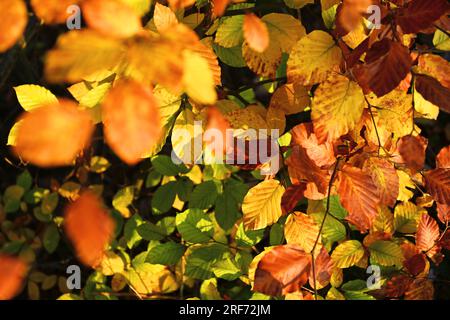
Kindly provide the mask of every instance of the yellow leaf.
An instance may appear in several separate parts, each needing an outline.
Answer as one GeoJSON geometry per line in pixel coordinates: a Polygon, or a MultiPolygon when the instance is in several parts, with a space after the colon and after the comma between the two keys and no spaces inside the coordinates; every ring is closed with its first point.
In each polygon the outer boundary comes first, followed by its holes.
{"type": "Polygon", "coordinates": [[[185,87],[186,93],[193,99],[199,103],[206,104],[214,104],[218,96],[215,89],[215,83],[213,75],[208,63],[203,57],[196,53],[188,50],[183,52],[184,66],[183,82],[185,87]]]}
{"type": "Polygon", "coordinates": [[[14,87],[18,100],[23,109],[27,111],[30,111],[38,107],[48,104],[57,103],[58,101],[56,97],[50,91],[43,87],[36,85],[23,85],[16,87],[14,87]]]}
{"type": "Polygon", "coordinates": [[[401,170],[397,170],[397,173],[399,177],[399,193],[397,199],[399,201],[407,201],[413,197],[414,193],[410,189],[414,190],[415,189],[415,185],[411,178],[408,174],[401,170]]]}
{"type": "Polygon", "coordinates": [[[155,25],[157,30],[160,32],[176,24],[178,24],[178,20],[174,12],[168,7],[162,5],[158,3],[155,4],[155,9],[153,19],[155,25]]]}
{"type": "Polygon", "coordinates": [[[317,239],[320,246],[321,242],[321,238],[319,235],[319,227],[316,223],[312,217],[300,212],[295,212],[289,216],[285,223],[284,232],[287,243],[297,244],[307,253],[311,252],[317,239]]]}
{"type": "Polygon", "coordinates": [[[364,254],[364,249],[362,245],[359,241],[355,240],[347,240],[336,247],[332,253],[331,258],[335,263],[336,267],[341,268],[348,268],[356,264],[363,258],[364,254]]]}
{"type": "Polygon", "coordinates": [[[303,111],[310,103],[310,97],[307,88],[301,85],[297,84],[286,84],[276,89],[276,90],[272,96],[269,107],[282,110],[286,115],[290,115],[298,113],[303,111]]]}
{"type": "Polygon", "coordinates": [[[265,180],[249,190],[243,201],[242,207],[244,227],[248,230],[255,230],[264,228],[276,222],[282,216],[281,203],[281,198],[285,190],[278,180],[265,180]]]}
{"type": "Polygon", "coordinates": [[[326,80],[329,74],[338,71],[342,56],[341,50],[335,44],[334,40],[328,33],[319,30],[315,30],[299,40],[292,50],[287,65],[287,73],[289,82],[298,82],[304,85],[311,85],[326,80]]]}
{"type": "Polygon", "coordinates": [[[28,20],[27,8],[23,0],[2,0],[0,3],[0,53],[1,53],[9,49],[19,40],[23,33],[26,27],[28,20]]]}
{"type": "Polygon", "coordinates": [[[365,104],[364,95],[361,89],[357,83],[352,81],[346,77],[338,74],[332,74],[325,82],[320,85],[315,92],[312,105],[312,112],[311,117],[313,121],[314,131],[318,138],[319,142],[330,141],[334,141],[354,128],[361,118],[365,104]]]}
{"type": "Polygon", "coordinates": [[[436,120],[439,114],[439,107],[435,105],[427,100],[414,88],[414,95],[413,93],[414,101],[414,110],[418,112],[419,114],[420,115],[415,114],[415,116],[422,117],[428,119],[436,120]]]}
{"type": "Polygon", "coordinates": [[[403,233],[416,233],[417,229],[422,214],[426,213],[426,210],[422,208],[417,206],[411,202],[403,202],[399,204],[395,207],[394,214],[394,226],[396,231],[403,233]]]}

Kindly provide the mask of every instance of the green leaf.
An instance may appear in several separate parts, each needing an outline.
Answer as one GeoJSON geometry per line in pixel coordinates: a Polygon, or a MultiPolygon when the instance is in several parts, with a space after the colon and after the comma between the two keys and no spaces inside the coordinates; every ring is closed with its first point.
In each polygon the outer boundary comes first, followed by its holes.
{"type": "Polygon", "coordinates": [[[236,242],[238,246],[245,247],[251,247],[255,245],[261,241],[263,239],[264,235],[265,229],[253,230],[247,230],[247,232],[244,228],[243,223],[240,223],[237,230],[236,235],[236,242]]]}
{"type": "Polygon", "coordinates": [[[8,187],[7,187],[5,191],[3,196],[4,208],[5,212],[8,213],[16,212],[20,207],[20,203],[25,191],[23,187],[18,185],[13,185],[8,187]]]}
{"type": "Polygon", "coordinates": [[[186,261],[186,268],[185,272],[186,276],[196,279],[206,280],[215,277],[213,270],[214,264],[221,259],[228,251],[228,247],[218,244],[209,244],[209,245],[197,247],[192,249],[191,253],[187,256],[186,261]]]}
{"type": "Polygon", "coordinates": [[[209,241],[213,238],[214,232],[214,225],[208,215],[198,209],[189,209],[181,213],[177,214],[176,219],[176,223],[178,231],[180,232],[184,240],[194,243],[203,243],[209,241]]]}
{"type": "Polygon", "coordinates": [[[213,278],[214,279],[210,279],[203,281],[200,287],[200,296],[202,300],[222,300],[222,298],[218,290],[217,279],[213,278]]]}
{"type": "Polygon", "coordinates": [[[190,196],[192,192],[194,185],[192,181],[187,178],[180,178],[182,179],[177,180],[177,186],[176,186],[178,198],[182,201],[186,202],[189,201],[190,196]]]}
{"type": "Polygon", "coordinates": [[[222,19],[220,24],[216,33],[215,42],[221,46],[227,48],[235,47],[236,46],[241,45],[244,39],[243,34],[243,29],[244,15],[235,15],[237,16],[227,17],[222,19]]]}
{"type": "Polygon", "coordinates": [[[127,248],[132,249],[142,238],[138,232],[138,227],[145,222],[142,219],[139,214],[134,214],[125,224],[124,231],[124,236],[127,244],[127,248]]]}
{"type": "Polygon", "coordinates": [[[236,222],[242,215],[240,211],[240,206],[246,193],[248,192],[248,186],[242,182],[232,179],[229,180],[224,183],[224,190],[222,194],[218,195],[215,202],[215,217],[218,223],[223,230],[228,230],[232,228],[236,222]]]}
{"type": "Polygon", "coordinates": [[[50,215],[53,213],[57,206],[59,201],[59,195],[57,192],[53,192],[44,196],[44,197],[41,204],[41,211],[43,214],[50,215]]]}
{"type": "Polygon", "coordinates": [[[165,184],[160,186],[155,192],[152,198],[151,203],[153,213],[159,215],[169,211],[173,204],[177,193],[177,182],[173,181],[169,181],[169,182],[165,184]]]}
{"type": "MultiPolygon", "coordinates": [[[[334,216],[340,219],[344,219],[348,214],[348,211],[344,208],[342,206],[340,202],[338,194],[333,196],[330,196],[330,213],[334,216]]],[[[325,200],[324,198],[323,203],[326,208],[326,199],[325,200]]]]}
{"type": "Polygon", "coordinates": [[[130,215],[130,212],[128,208],[132,203],[134,198],[134,187],[132,186],[128,186],[119,190],[114,196],[112,202],[113,207],[120,212],[121,212],[122,215],[126,217],[130,215]]]}
{"type": "Polygon", "coordinates": [[[232,67],[239,68],[246,67],[246,63],[242,55],[242,46],[237,46],[229,48],[227,48],[220,46],[216,44],[213,44],[213,47],[214,51],[220,60],[227,65],[231,66],[232,67]]]}
{"type": "Polygon", "coordinates": [[[363,292],[370,290],[368,289],[366,281],[358,279],[356,280],[352,280],[347,282],[341,286],[341,289],[345,291],[348,291],[363,292]]]}
{"type": "Polygon", "coordinates": [[[145,185],[146,188],[151,188],[157,186],[161,182],[162,176],[159,172],[153,169],[151,169],[148,174],[146,178],[145,185]]]}
{"type": "Polygon", "coordinates": [[[398,266],[402,266],[403,259],[403,255],[400,246],[395,243],[391,241],[378,240],[374,242],[369,246],[370,256],[370,262],[373,264],[378,264],[384,266],[390,266],[394,265],[398,266]]]}
{"type": "Polygon", "coordinates": [[[269,241],[271,246],[282,244],[284,240],[284,229],[283,225],[279,223],[275,223],[270,229],[269,241]]]}
{"type": "Polygon", "coordinates": [[[190,197],[189,208],[208,209],[213,206],[219,193],[220,182],[217,182],[213,180],[209,180],[211,181],[206,181],[196,186],[193,191],[190,197]]]}
{"type": "Polygon", "coordinates": [[[23,109],[30,111],[41,106],[53,103],[57,103],[58,101],[55,95],[54,95],[47,89],[37,85],[22,85],[17,87],[14,87],[18,100],[23,109]]]}
{"type": "Polygon", "coordinates": [[[147,255],[146,262],[154,264],[173,265],[177,264],[183,255],[185,251],[185,249],[183,245],[173,242],[166,242],[168,243],[159,244],[154,247],[149,251],[147,255]]]}
{"type": "Polygon", "coordinates": [[[151,162],[154,169],[163,175],[168,176],[175,176],[181,173],[186,173],[189,171],[183,164],[179,164],[179,165],[174,163],[171,158],[165,155],[157,155],[151,159],[151,162]]]}
{"type": "MultiPolygon", "coordinates": [[[[346,235],[346,230],[344,225],[340,222],[334,218],[327,214],[322,231],[322,239],[325,246],[329,251],[335,242],[339,242],[345,239],[346,235]]],[[[310,213],[316,223],[316,224],[320,225],[322,223],[324,216],[324,212],[317,212],[313,213],[310,213]]]]}
{"type": "Polygon", "coordinates": [[[33,181],[32,182],[32,177],[28,170],[26,170],[23,172],[17,177],[16,184],[20,186],[26,191],[30,189],[32,185],[33,181]]]}
{"type": "Polygon", "coordinates": [[[217,261],[213,266],[212,270],[215,276],[229,281],[232,281],[240,277],[242,273],[238,265],[230,253],[225,259],[217,261]]]}
{"type": "Polygon", "coordinates": [[[164,229],[150,222],[146,221],[138,226],[137,229],[138,234],[144,239],[148,241],[156,240],[157,241],[164,239],[167,235],[164,229]]]}
{"type": "Polygon", "coordinates": [[[169,217],[165,217],[157,222],[157,226],[164,230],[164,232],[166,235],[170,235],[171,234],[175,231],[176,227],[175,217],[171,216],[167,216],[169,217]]]}
{"type": "Polygon", "coordinates": [[[58,229],[58,227],[54,224],[49,224],[46,229],[43,239],[43,244],[48,253],[52,254],[57,248],[59,244],[60,239],[60,235],[58,229]]]}

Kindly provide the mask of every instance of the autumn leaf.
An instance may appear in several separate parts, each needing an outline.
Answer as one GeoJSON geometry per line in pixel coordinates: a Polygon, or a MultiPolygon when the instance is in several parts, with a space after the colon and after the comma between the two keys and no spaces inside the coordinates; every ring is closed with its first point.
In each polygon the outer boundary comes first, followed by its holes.
{"type": "Polygon", "coordinates": [[[60,100],[58,103],[40,107],[32,112],[24,114],[18,121],[21,121],[17,131],[16,142],[14,150],[16,154],[24,160],[43,167],[49,167],[69,165],[74,161],[77,156],[89,143],[94,127],[88,112],[80,110],[75,103],[68,100],[60,100]]]}
{"type": "Polygon", "coordinates": [[[107,246],[113,235],[115,225],[114,221],[103,207],[100,201],[96,196],[89,192],[84,192],[77,200],[69,205],[65,210],[65,220],[64,224],[66,233],[73,244],[78,257],[83,264],[95,268],[101,263],[107,246]]]}
{"type": "Polygon", "coordinates": [[[399,140],[398,147],[399,152],[405,162],[407,166],[413,170],[418,171],[422,169],[424,165],[425,159],[425,153],[427,146],[428,141],[424,138],[420,136],[406,136],[399,140]]]}
{"type": "Polygon", "coordinates": [[[20,291],[22,287],[28,268],[24,261],[22,259],[14,257],[4,254],[0,254],[0,300],[8,300],[14,298],[20,291]]]}
{"type": "Polygon", "coordinates": [[[436,158],[436,167],[439,168],[450,168],[450,146],[449,146],[442,148],[439,152],[436,158]]]}
{"type": "Polygon", "coordinates": [[[73,5],[78,5],[82,0],[31,0],[31,5],[38,18],[40,18],[44,23],[49,24],[58,24],[65,23],[72,12],[67,9],[73,5]]]}
{"type": "Polygon", "coordinates": [[[326,247],[321,247],[320,251],[314,259],[314,265],[316,278],[314,283],[314,277],[313,272],[310,272],[309,279],[309,285],[313,288],[321,289],[327,286],[330,282],[333,271],[337,269],[334,265],[333,261],[325,248],[326,247]]]}
{"type": "Polygon", "coordinates": [[[0,53],[5,51],[9,49],[19,40],[23,33],[26,27],[28,21],[27,10],[25,3],[21,0],[5,0],[0,3],[0,53]]]}
{"type": "Polygon", "coordinates": [[[380,203],[388,206],[393,207],[396,202],[397,197],[399,192],[399,178],[397,174],[396,170],[393,164],[386,159],[378,158],[369,158],[364,165],[364,169],[366,172],[370,172],[373,181],[377,187],[380,195],[380,203]]]}
{"type": "Polygon", "coordinates": [[[311,252],[313,248],[316,243],[321,244],[321,238],[319,234],[319,225],[316,224],[313,218],[303,213],[299,212],[295,212],[289,216],[285,223],[285,227],[284,231],[286,240],[288,244],[297,244],[300,248],[306,252],[311,252]]]}
{"type": "Polygon", "coordinates": [[[175,10],[182,9],[190,6],[194,4],[195,2],[195,0],[168,0],[168,2],[171,8],[175,10]]]}
{"type": "Polygon", "coordinates": [[[295,83],[297,82],[303,85],[310,85],[321,82],[327,79],[330,74],[339,70],[340,61],[342,57],[341,50],[336,45],[332,37],[327,32],[316,30],[301,38],[292,49],[287,65],[287,74],[289,81],[295,83]]]}
{"type": "Polygon", "coordinates": [[[243,201],[242,208],[244,225],[246,229],[253,230],[261,229],[276,222],[282,216],[281,203],[281,199],[285,190],[278,180],[265,180],[249,190],[243,201]]]}
{"type": "Polygon", "coordinates": [[[83,16],[89,28],[93,29],[104,35],[113,37],[122,38],[130,37],[137,33],[142,27],[140,18],[132,8],[119,0],[83,0],[82,4],[83,16]]]}
{"type": "Polygon", "coordinates": [[[345,165],[338,173],[338,193],[343,207],[348,210],[349,214],[346,219],[357,227],[362,232],[369,230],[378,212],[378,207],[380,199],[377,187],[373,182],[370,174],[358,168],[349,165],[345,165]]]}
{"type": "Polygon", "coordinates": [[[436,242],[439,237],[439,228],[437,222],[426,213],[422,215],[420,220],[417,232],[416,241],[416,245],[417,249],[426,253],[429,257],[433,257],[439,250],[439,246],[436,246],[436,242]]]}
{"type": "Polygon", "coordinates": [[[161,133],[161,118],[158,107],[158,102],[150,89],[133,81],[129,80],[118,83],[108,94],[102,104],[102,109],[105,137],[106,141],[120,158],[131,166],[140,161],[144,154],[153,148],[159,140],[161,133]]]}
{"type": "Polygon", "coordinates": [[[405,8],[400,8],[395,18],[404,33],[416,33],[431,26],[434,21],[438,20],[440,16],[444,14],[450,7],[447,1],[443,0],[411,0],[405,8]]]}
{"type": "Polygon", "coordinates": [[[291,212],[295,207],[300,200],[304,197],[304,193],[306,188],[306,184],[304,183],[300,183],[302,184],[295,185],[295,184],[288,187],[282,197],[281,201],[281,205],[283,214],[285,214],[291,212]]]}
{"type": "Polygon", "coordinates": [[[314,131],[317,136],[320,143],[327,141],[333,142],[343,135],[347,133],[354,128],[361,118],[365,104],[364,95],[357,83],[352,81],[346,77],[338,74],[333,74],[324,82],[316,90],[312,105],[312,111],[311,116],[314,126],[314,131]]]}
{"type": "Polygon", "coordinates": [[[258,52],[262,52],[266,50],[269,45],[269,35],[268,30],[265,24],[255,15],[253,13],[245,15],[243,27],[244,37],[248,44],[250,48],[258,52]]]}
{"type": "Polygon", "coordinates": [[[338,268],[348,268],[357,264],[359,260],[361,260],[364,255],[364,249],[362,245],[359,241],[353,240],[348,240],[343,242],[337,246],[334,250],[331,255],[332,260],[338,268]]]}
{"type": "Polygon", "coordinates": [[[395,89],[406,76],[410,69],[412,64],[408,49],[399,43],[386,38],[373,44],[367,53],[364,65],[357,65],[353,68],[353,72],[365,93],[372,91],[379,97],[384,95],[395,89]]]}
{"type": "Polygon", "coordinates": [[[433,283],[432,281],[425,278],[417,278],[410,284],[405,294],[405,300],[432,300],[434,296],[434,288],[433,283]]]}
{"type": "Polygon", "coordinates": [[[431,54],[425,54],[419,56],[418,63],[418,71],[434,78],[440,82],[440,84],[450,90],[450,81],[448,78],[448,74],[450,74],[450,63],[443,58],[437,55],[431,54]]]}
{"type": "Polygon", "coordinates": [[[265,254],[259,262],[256,269],[253,290],[269,295],[274,296],[285,295],[285,294],[298,291],[308,280],[309,273],[311,265],[311,255],[303,251],[299,246],[288,244],[275,247],[265,254]]]}
{"type": "Polygon", "coordinates": [[[308,93],[308,89],[302,85],[296,84],[287,84],[277,88],[273,94],[270,101],[270,108],[279,109],[283,111],[286,115],[290,115],[298,113],[304,110],[310,103],[310,97],[308,93]]]}
{"type": "Polygon", "coordinates": [[[442,85],[435,79],[431,77],[424,75],[416,75],[415,82],[415,88],[421,95],[425,99],[450,114],[450,90],[442,85]]]}
{"type": "Polygon", "coordinates": [[[163,32],[165,29],[169,28],[174,25],[178,24],[178,20],[177,17],[173,11],[169,8],[160,4],[161,3],[156,3],[154,13],[153,20],[156,27],[159,32],[163,32]]]}
{"type": "Polygon", "coordinates": [[[450,203],[450,169],[438,168],[433,170],[427,171],[424,175],[426,187],[428,191],[434,198],[437,202],[441,203],[446,204],[450,203]]]}

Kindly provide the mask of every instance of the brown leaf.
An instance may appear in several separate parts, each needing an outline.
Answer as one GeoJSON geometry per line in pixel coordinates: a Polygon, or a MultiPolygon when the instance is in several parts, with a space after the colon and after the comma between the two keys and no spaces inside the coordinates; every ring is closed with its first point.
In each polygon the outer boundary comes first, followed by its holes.
{"type": "Polygon", "coordinates": [[[338,186],[338,192],[342,205],[349,213],[346,219],[357,227],[362,232],[367,231],[371,226],[378,212],[378,207],[380,199],[377,187],[372,180],[370,174],[365,172],[361,169],[345,164],[338,174],[339,181],[338,186]]]}
{"type": "Polygon", "coordinates": [[[417,33],[424,29],[432,26],[433,22],[437,20],[449,10],[450,6],[446,0],[411,0],[405,8],[400,8],[397,13],[395,20],[402,29],[403,33],[417,33]]]}
{"type": "Polygon", "coordinates": [[[450,113],[450,89],[443,86],[435,79],[431,77],[424,75],[416,75],[415,80],[415,89],[428,101],[437,106],[445,112],[450,113]]]}
{"type": "Polygon", "coordinates": [[[264,22],[260,19],[253,13],[250,13],[245,15],[244,19],[243,28],[244,37],[248,44],[250,48],[258,52],[264,52],[268,48],[269,44],[269,33],[267,27],[264,22]]]}
{"type": "Polygon", "coordinates": [[[386,296],[390,298],[398,298],[404,295],[413,280],[411,277],[404,275],[399,275],[395,276],[388,280],[385,287],[386,296]]]}
{"type": "Polygon", "coordinates": [[[407,75],[410,70],[412,63],[408,48],[385,37],[384,39],[373,44],[367,53],[364,65],[357,65],[353,68],[353,72],[359,83],[366,93],[373,91],[379,98],[396,88],[407,75]]]}
{"type": "Polygon", "coordinates": [[[305,183],[301,183],[299,184],[295,184],[288,187],[282,197],[281,201],[281,205],[283,213],[284,214],[291,212],[296,206],[299,201],[303,198],[304,198],[304,193],[306,188],[306,184],[305,183]]]}
{"type": "Polygon", "coordinates": [[[299,246],[288,244],[275,247],[262,257],[256,269],[253,290],[268,295],[275,296],[284,295],[288,293],[299,291],[302,286],[307,282],[311,264],[311,255],[303,251],[299,246]]]}
{"type": "Polygon", "coordinates": [[[83,16],[88,26],[105,35],[120,38],[125,38],[130,37],[137,33],[142,27],[141,21],[139,16],[130,6],[119,0],[84,0],[82,3],[83,16]]]}
{"type": "Polygon", "coordinates": [[[444,204],[450,204],[450,169],[439,168],[432,170],[428,171],[424,174],[426,187],[428,191],[434,198],[438,202],[444,204]]]}
{"type": "Polygon", "coordinates": [[[408,300],[433,300],[434,296],[434,287],[432,281],[425,278],[418,278],[413,281],[409,286],[407,291],[405,294],[405,299],[408,300]]]}
{"type": "Polygon", "coordinates": [[[439,228],[437,223],[432,217],[427,214],[423,214],[419,223],[418,230],[416,236],[416,246],[418,250],[425,252],[430,257],[434,256],[439,250],[439,246],[436,246],[436,242],[439,237],[439,228]]]}
{"type": "Polygon", "coordinates": [[[436,167],[439,168],[450,168],[450,144],[449,146],[442,148],[438,154],[436,158],[436,167]]]}
{"type": "Polygon", "coordinates": [[[437,207],[438,217],[441,222],[444,223],[450,222],[450,205],[446,204],[437,203],[437,207]]]}
{"type": "Polygon", "coordinates": [[[21,121],[17,132],[15,153],[23,159],[39,166],[47,167],[71,165],[77,156],[88,144],[94,128],[90,115],[87,111],[80,110],[74,102],[67,100],[61,100],[57,103],[41,107],[26,113],[18,120],[21,121]]]}
{"type": "Polygon", "coordinates": [[[423,272],[425,270],[426,264],[426,257],[424,254],[420,253],[413,256],[406,260],[404,260],[403,265],[408,271],[412,276],[416,276],[423,272]]]}
{"type": "Polygon", "coordinates": [[[126,80],[119,83],[114,87],[110,91],[103,102],[102,107],[105,137],[106,141],[120,158],[129,165],[133,165],[140,161],[145,154],[150,151],[159,140],[162,133],[161,120],[158,106],[158,102],[149,88],[131,80],[126,80]]]}
{"type": "Polygon", "coordinates": [[[27,265],[21,259],[3,254],[0,254],[0,300],[8,300],[13,298],[19,293],[21,288],[28,269],[27,265]]]}
{"type": "MultiPolygon", "coordinates": [[[[319,253],[315,258],[314,262],[315,266],[316,281],[316,285],[317,289],[323,288],[329,284],[333,270],[334,264],[332,260],[325,247],[322,247],[319,253]]],[[[314,277],[313,272],[310,272],[309,279],[309,285],[314,289],[314,277]]]]}
{"type": "Polygon", "coordinates": [[[9,49],[19,40],[23,33],[27,24],[28,19],[27,10],[25,3],[21,0],[2,0],[0,3],[0,53],[5,51],[9,49]]]}
{"type": "Polygon", "coordinates": [[[99,199],[93,194],[89,192],[84,192],[76,201],[67,206],[65,210],[65,230],[69,238],[72,242],[75,248],[78,257],[83,264],[94,268],[100,264],[107,246],[112,238],[115,227],[115,223],[113,219],[103,207],[99,199]]]}
{"type": "Polygon", "coordinates": [[[407,166],[411,169],[415,171],[420,171],[424,167],[425,157],[425,151],[427,147],[427,140],[421,136],[405,136],[400,139],[398,144],[398,148],[399,152],[407,166]]]}
{"type": "Polygon", "coordinates": [[[450,76],[449,78],[450,70],[450,63],[446,60],[438,55],[430,54],[424,54],[419,56],[418,63],[418,68],[419,72],[430,76],[438,80],[440,84],[450,90],[450,76]]]}

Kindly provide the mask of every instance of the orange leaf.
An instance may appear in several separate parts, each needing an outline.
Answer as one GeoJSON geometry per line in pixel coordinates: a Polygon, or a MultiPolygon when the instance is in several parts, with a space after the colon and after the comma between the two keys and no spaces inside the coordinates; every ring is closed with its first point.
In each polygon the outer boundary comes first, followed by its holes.
{"type": "Polygon", "coordinates": [[[74,161],[77,156],[88,144],[94,128],[90,115],[87,111],[79,110],[77,106],[74,102],[67,100],[60,100],[59,103],[40,107],[28,113],[26,113],[19,119],[20,123],[18,128],[16,140],[15,153],[23,159],[39,166],[46,167],[69,165],[74,161]]]}
{"type": "Polygon", "coordinates": [[[75,248],[78,257],[82,263],[88,266],[94,267],[98,266],[102,259],[106,248],[112,238],[115,227],[115,222],[103,207],[99,199],[93,194],[89,192],[85,192],[74,202],[69,205],[65,211],[65,230],[69,238],[72,242],[75,248]]]}
{"type": "Polygon", "coordinates": [[[253,290],[267,295],[276,296],[298,291],[307,282],[311,264],[311,255],[303,251],[299,246],[288,244],[275,247],[262,257],[258,264],[255,274],[255,278],[253,290]]]}
{"type": "Polygon", "coordinates": [[[367,173],[360,169],[349,165],[345,165],[338,174],[339,179],[338,192],[342,205],[349,213],[346,219],[357,227],[362,232],[367,231],[371,226],[378,212],[378,207],[380,199],[378,190],[369,173],[367,173]]]}
{"type": "Polygon", "coordinates": [[[22,286],[23,281],[26,275],[28,269],[25,263],[21,259],[5,255],[6,254],[0,254],[0,300],[7,300],[11,299],[18,294],[22,286]]]}
{"type": "Polygon", "coordinates": [[[436,242],[439,237],[439,228],[437,223],[432,217],[427,214],[423,214],[419,223],[418,229],[416,237],[416,246],[420,251],[424,251],[430,257],[434,256],[439,250],[439,246],[436,246],[436,242]]]}
{"type": "Polygon", "coordinates": [[[388,206],[393,207],[396,202],[399,191],[399,178],[397,174],[396,170],[393,164],[386,159],[378,158],[369,158],[364,165],[364,171],[369,172],[380,193],[380,203],[388,206]]]}
{"type": "MultiPolygon", "coordinates": [[[[315,265],[316,285],[317,289],[321,289],[329,284],[333,270],[334,263],[333,262],[325,247],[322,247],[320,253],[316,256],[314,261],[315,265]]],[[[309,279],[309,285],[314,289],[314,277],[313,272],[310,272],[309,279]]]]}
{"type": "Polygon", "coordinates": [[[442,148],[437,156],[436,161],[436,167],[439,168],[450,168],[450,144],[449,146],[442,148]]]}
{"type": "Polygon", "coordinates": [[[168,0],[168,2],[170,6],[173,10],[177,10],[193,5],[195,2],[195,0],[168,0]]]}
{"type": "Polygon", "coordinates": [[[226,8],[231,1],[232,0],[212,0],[213,6],[213,16],[215,17],[219,17],[223,15],[226,9],[226,8]]]}
{"type": "Polygon", "coordinates": [[[413,281],[409,286],[407,291],[405,294],[405,299],[408,300],[433,300],[434,294],[434,288],[433,283],[432,281],[425,278],[418,278],[413,281]]]}
{"type": "Polygon", "coordinates": [[[110,145],[114,152],[125,162],[130,165],[137,164],[146,153],[150,151],[159,140],[162,133],[161,120],[157,101],[150,89],[132,80],[124,80],[111,89],[103,102],[102,107],[104,129],[106,142],[110,145]]]}
{"type": "Polygon", "coordinates": [[[140,18],[134,10],[129,6],[118,0],[84,0],[82,3],[83,16],[88,26],[105,35],[120,38],[124,38],[132,36],[142,29],[142,26],[140,18]]]}
{"type": "Polygon", "coordinates": [[[432,170],[428,171],[424,174],[426,185],[428,191],[434,198],[438,202],[444,204],[450,204],[450,169],[439,168],[432,170]]]}
{"type": "Polygon", "coordinates": [[[77,5],[82,0],[31,0],[31,4],[34,11],[39,18],[43,20],[47,24],[58,24],[65,23],[70,14],[67,9],[72,5],[77,5]]]}
{"type": "Polygon", "coordinates": [[[22,35],[24,31],[27,24],[28,19],[27,10],[25,3],[21,0],[2,0],[0,3],[0,53],[5,51],[12,47],[19,39],[22,35]]]}
{"type": "Polygon", "coordinates": [[[243,31],[245,39],[249,45],[249,47],[257,52],[263,53],[268,47],[269,45],[269,35],[267,27],[264,22],[260,19],[253,13],[250,13],[245,15],[243,26],[243,31]]]}

